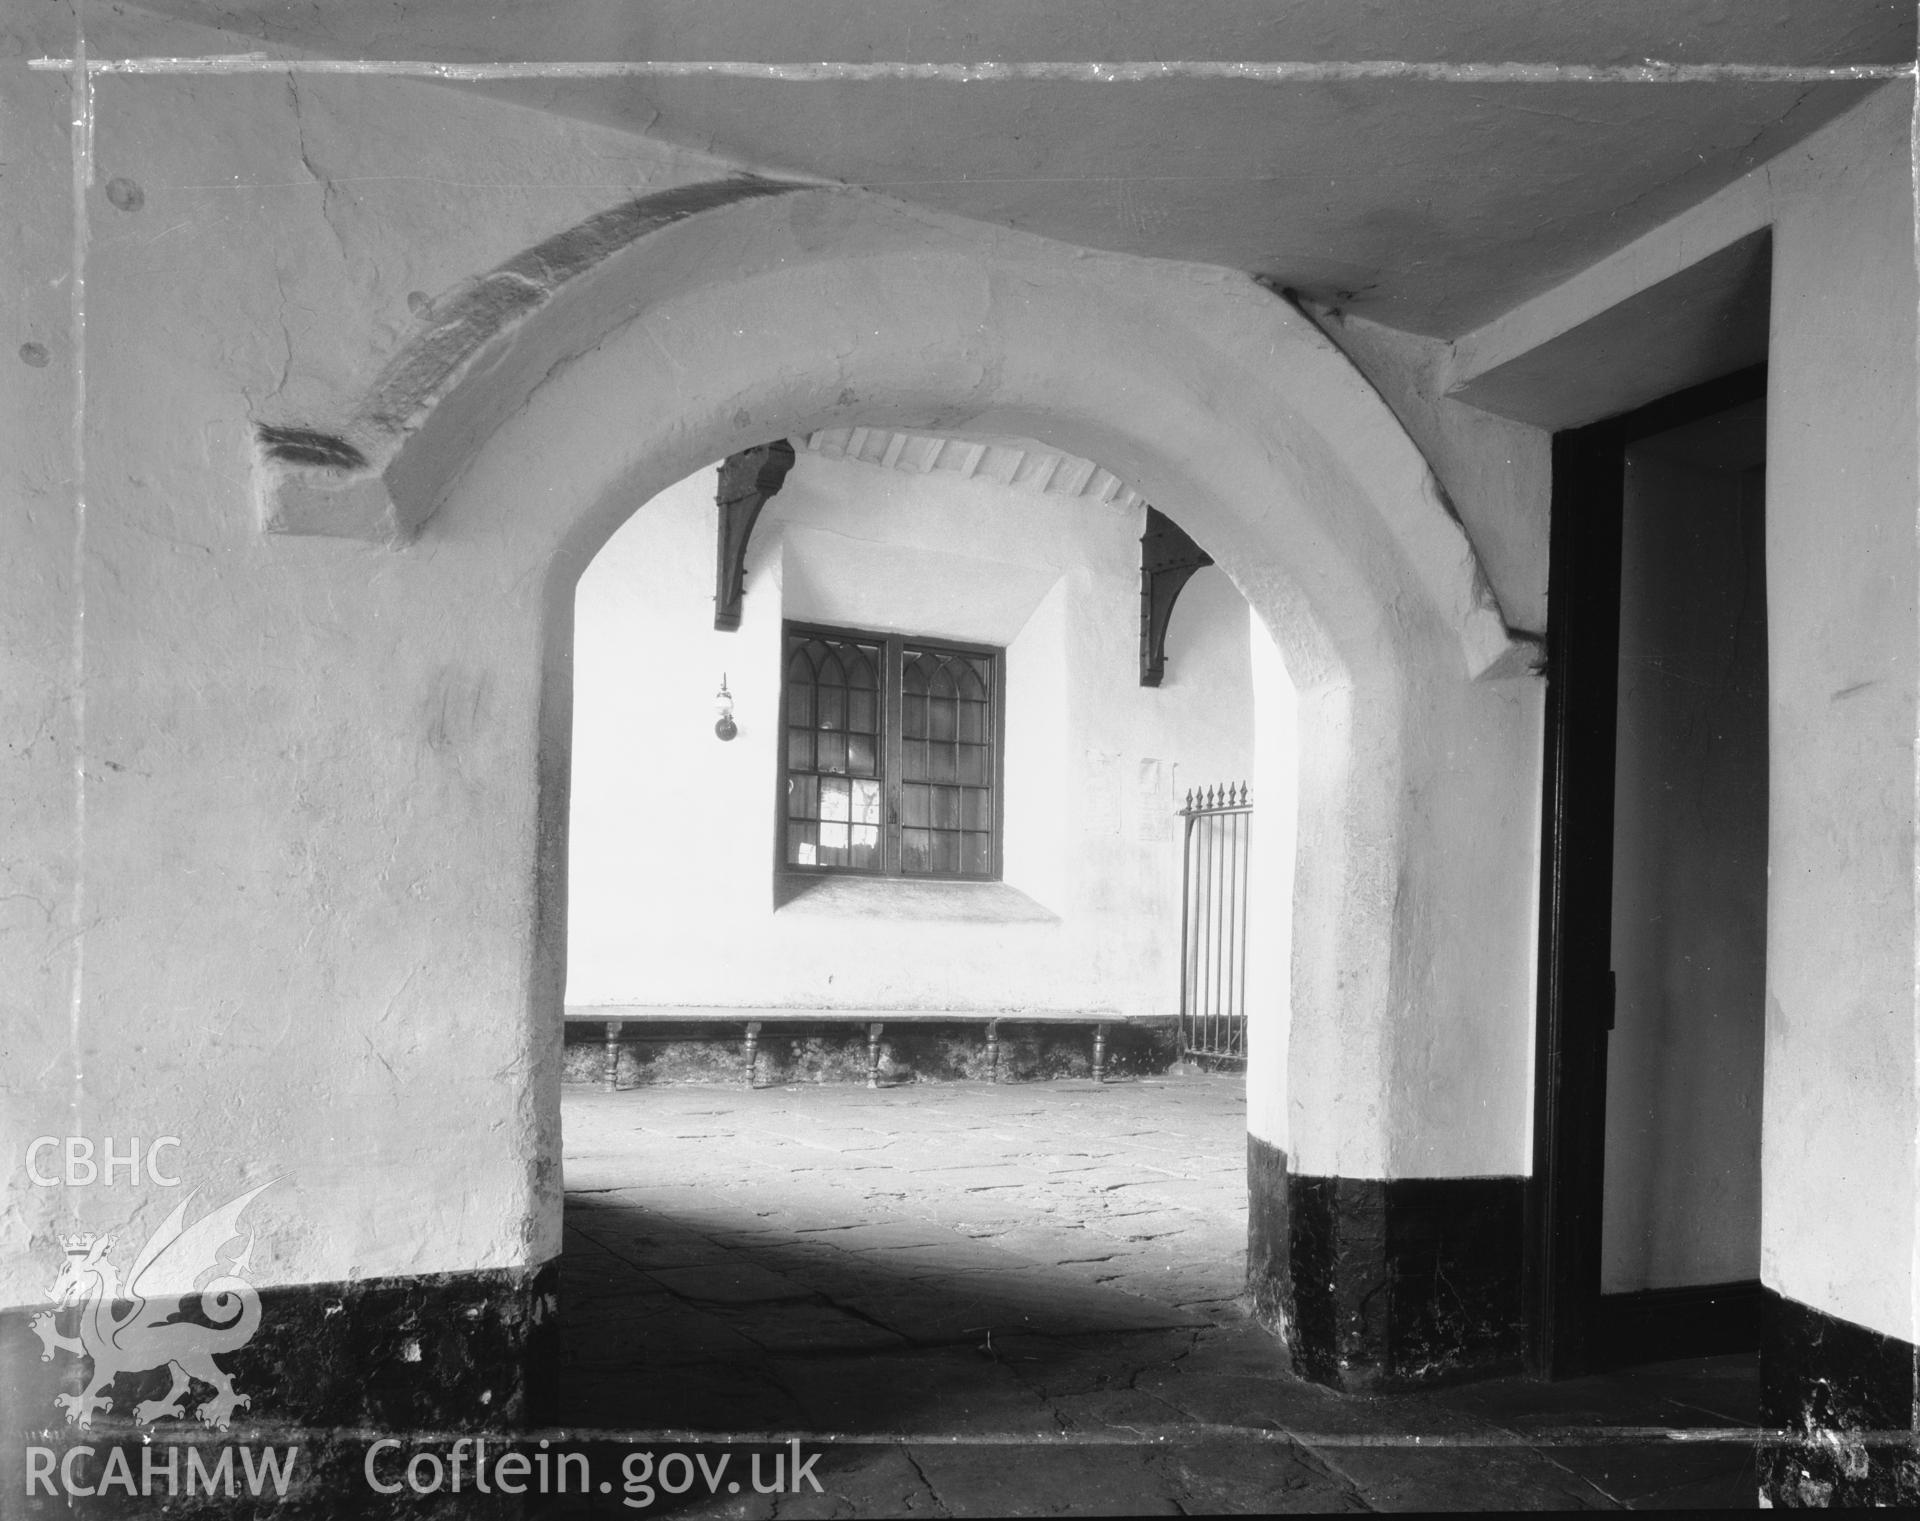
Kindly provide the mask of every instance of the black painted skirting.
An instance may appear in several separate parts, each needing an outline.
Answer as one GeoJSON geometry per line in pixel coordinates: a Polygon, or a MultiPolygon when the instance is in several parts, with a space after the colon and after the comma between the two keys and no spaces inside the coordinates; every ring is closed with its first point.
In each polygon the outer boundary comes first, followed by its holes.
{"type": "Polygon", "coordinates": [[[1291,1175],[1283,1151],[1249,1137],[1249,1290],[1257,1315],[1287,1339],[1299,1374],[1344,1390],[1420,1386],[1509,1371],[1520,1366],[1523,1178],[1369,1180],[1291,1175]]]}
{"type": "Polygon", "coordinates": [[[1757,1279],[1605,1295],[1598,1298],[1596,1360],[1605,1367],[1624,1367],[1672,1359],[1755,1351],[1759,1343],[1762,1289],[1757,1279]]]}
{"type": "Polygon", "coordinates": [[[1289,1324],[1295,1313],[1290,1260],[1291,1236],[1288,1220],[1288,1181],[1286,1153],[1250,1134],[1248,1138],[1248,1227],[1247,1282],[1254,1313],[1261,1322],[1291,1344],[1289,1324]]]}
{"type": "Polygon", "coordinates": [[[1768,1443],[1762,1452],[1761,1489],[1774,1505],[1891,1506],[1908,1508],[1920,1505],[1920,1422],[1916,1422],[1916,1402],[1920,1400],[1920,1349],[1899,1338],[1882,1335],[1763,1288],[1760,1298],[1762,1424],[1791,1436],[1768,1443]]]}
{"type": "MultiPolygon", "coordinates": [[[[78,1445],[96,1449],[72,1471],[91,1488],[118,1447],[138,1477],[143,1449],[195,1448],[212,1464],[225,1449],[300,1448],[289,1497],[274,1514],[386,1514],[385,1502],[367,1489],[362,1470],[368,1443],[387,1433],[409,1443],[417,1433],[506,1434],[549,1423],[557,1407],[559,1335],[556,1262],[542,1267],[264,1288],[258,1330],[246,1345],[217,1359],[248,1403],[222,1432],[203,1427],[195,1416],[210,1389],[193,1384],[183,1417],[137,1427],[131,1415],[138,1401],[164,1398],[170,1381],[166,1370],[123,1374],[105,1390],[114,1403],[85,1431],[68,1425],[53,1397],[80,1390],[87,1364],[62,1350],[48,1363],[30,1324],[38,1309],[0,1310],[0,1494],[26,1496],[27,1450],[51,1447],[60,1459],[78,1445]]],[[[114,1492],[80,1502],[79,1515],[149,1515],[152,1506],[114,1492]]],[[[255,1514],[243,1493],[239,1500],[174,1505],[175,1513],[195,1515],[255,1514]]],[[[70,1516],[69,1501],[41,1497],[19,1513],[70,1516]]],[[[404,1514],[441,1514],[408,1493],[404,1514]]],[[[469,1494],[463,1514],[509,1514],[477,1507],[469,1494]]],[[[65,1313],[57,1326],[72,1335],[74,1311],[65,1313]]]]}

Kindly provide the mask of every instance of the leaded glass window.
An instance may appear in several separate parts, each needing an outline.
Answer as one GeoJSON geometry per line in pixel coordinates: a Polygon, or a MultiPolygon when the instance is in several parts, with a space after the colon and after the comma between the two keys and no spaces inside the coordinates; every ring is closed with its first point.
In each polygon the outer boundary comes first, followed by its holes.
{"type": "Polygon", "coordinates": [[[1001,652],[789,624],[785,641],[782,861],[786,869],[989,879],[999,875],[1001,652]]]}

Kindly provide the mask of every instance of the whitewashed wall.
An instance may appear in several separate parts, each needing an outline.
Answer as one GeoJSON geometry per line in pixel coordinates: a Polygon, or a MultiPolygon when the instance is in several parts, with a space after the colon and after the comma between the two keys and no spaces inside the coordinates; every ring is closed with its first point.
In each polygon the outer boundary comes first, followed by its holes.
{"type": "MultiPolygon", "coordinates": [[[[1178,997],[1180,794],[1189,786],[1252,778],[1254,717],[1247,605],[1219,569],[1202,570],[1184,590],[1171,624],[1167,675],[1158,690],[1138,685],[1140,511],[943,475],[918,475],[804,452],[754,532],[741,629],[725,634],[712,629],[715,471],[703,470],[647,503],[602,549],[577,590],[567,1004],[1109,1009],[1137,1015],[1173,1013],[1178,997]],[[774,888],[782,618],[998,645],[1007,651],[1005,890],[860,882],[857,894],[810,894],[776,908],[774,888]],[[713,695],[724,674],[734,697],[739,737],[724,744],[713,735],[713,695]]],[[[1292,799],[1261,799],[1291,819],[1292,799]]]]}
{"type": "MultiPolygon", "coordinates": [[[[182,1136],[182,1175],[213,1192],[281,1176],[252,1261],[264,1285],[537,1265],[560,1250],[558,982],[572,683],[564,666],[577,553],[697,464],[774,435],[859,423],[1038,437],[1121,470],[1206,542],[1279,638],[1303,699],[1301,884],[1295,906],[1290,1136],[1303,1169],[1354,1177],[1511,1173],[1523,1166],[1539,709],[1424,465],[1381,400],[1288,305],[1240,275],[1075,250],[834,190],[700,214],[607,258],[503,337],[391,463],[408,499],[440,505],[407,544],[264,533],[257,421],[331,428],[435,330],[425,311],[522,251],[635,196],[731,173],[661,146],[420,82],[315,78],[294,100],[281,77],[123,80],[99,92],[83,351],[72,344],[74,188],[65,81],[14,66],[1,102],[23,235],[10,311],[50,363],[4,368],[0,480],[23,507],[0,522],[8,734],[0,927],[12,935],[0,1080],[0,1154],[19,1159],[36,1136],[182,1136]],[[106,200],[115,175],[145,187],[138,213],[106,200]]],[[[17,1165],[0,1180],[0,1303],[38,1303],[68,1231],[152,1229],[175,1204],[163,1187],[38,1188],[17,1165]]],[[[1067,578],[1031,630],[1098,654],[1117,688],[1133,683],[1138,605],[1130,526],[1109,619],[1083,615],[1096,581],[1067,578]]],[[[742,913],[702,948],[722,966],[775,919],[759,881],[728,875],[710,895],[742,913]]],[[[694,738],[720,667],[748,699],[750,625],[675,689],[694,738]]],[[[1039,931],[916,925],[923,965],[953,964],[957,942],[1039,931]]],[[[681,546],[701,628],[710,626],[711,539],[681,546]]],[[[1173,701],[1208,575],[1194,584],[1174,622],[1173,701]]],[[[731,748],[706,740],[706,781],[751,758],[758,718],[731,748]]],[[[1062,932],[1044,966],[1071,981],[1089,957],[1062,932]]],[[[1004,534],[948,533],[953,554],[991,559],[1004,534]]],[[[771,867],[771,821],[752,823],[755,876],[771,867]]],[[[1034,851],[1028,896],[1058,897],[1034,851]]],[[[1138,802],[1122,775],[1119,843],[1138,802]]],[[[1281,1098],[1263,1093],[1254,1123],[1271,1127],[1281,1098]]]]}

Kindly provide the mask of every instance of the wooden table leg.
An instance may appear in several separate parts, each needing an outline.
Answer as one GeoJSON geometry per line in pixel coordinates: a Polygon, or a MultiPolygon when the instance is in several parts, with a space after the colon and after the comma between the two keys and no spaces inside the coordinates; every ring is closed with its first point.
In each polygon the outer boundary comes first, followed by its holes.
{"type": "Polygon", "coordinates": [[[878,1080],[880,1057],[880,1043],[884,1024],[877,1022],[869,1024],[868,1039],[868,1069],[867,1088],[876,1090],[879,1086],[878,1080]]]}
{"type": "Polygon", "coordinates": [[[1104,1081],[1107,1046],[1107,1024],[1100,1023],[1095,1026],[1092,1063],[1092,1078],[1096,1083],[1104,1081]]]}
{"type": "Polygon", "coordinates": [[[603,1086],[606,1091],[616,1091],[618,1087],[618,1063],[620,1048],[620,1037],[623,1027],[623,1021],[607,1021],[605,1027],[603,1086]]]}
{"type": "Polygon", "coordinates": [[[746,1026],[745,1043],[745,1060],[747,1085],[750,1089],[756,1086],[756,1070],[757,1048],[762,1026],[761,1021],[749,1021],[746,1026]]]}
{"type": "Polygon", "coordinates": [[[998,1021],[990,1021],[986,1028],[986,1047],[989,1071],[989,1082],[999,1083],[1000,1050],[998,1021]]]}

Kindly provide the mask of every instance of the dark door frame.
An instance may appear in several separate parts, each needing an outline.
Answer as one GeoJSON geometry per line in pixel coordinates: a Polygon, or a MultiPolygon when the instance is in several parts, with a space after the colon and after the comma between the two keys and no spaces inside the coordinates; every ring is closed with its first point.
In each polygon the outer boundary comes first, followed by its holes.
{"type": "Polygon", "coordinates": [[[1623,507],[1626,449],[1637,441],[1766,396],[1765,364],[1685,390],[1620,415],[1553,435],[1533,1164],[1527,1197],[1523,1303],[1528,1371],[1538,1378],[1570,1377],[1592,1370],[1599,1363],[1600,1262],[1608,1033],[1613,1023],[1611,948],[1614,785],[1623,507]]]}

